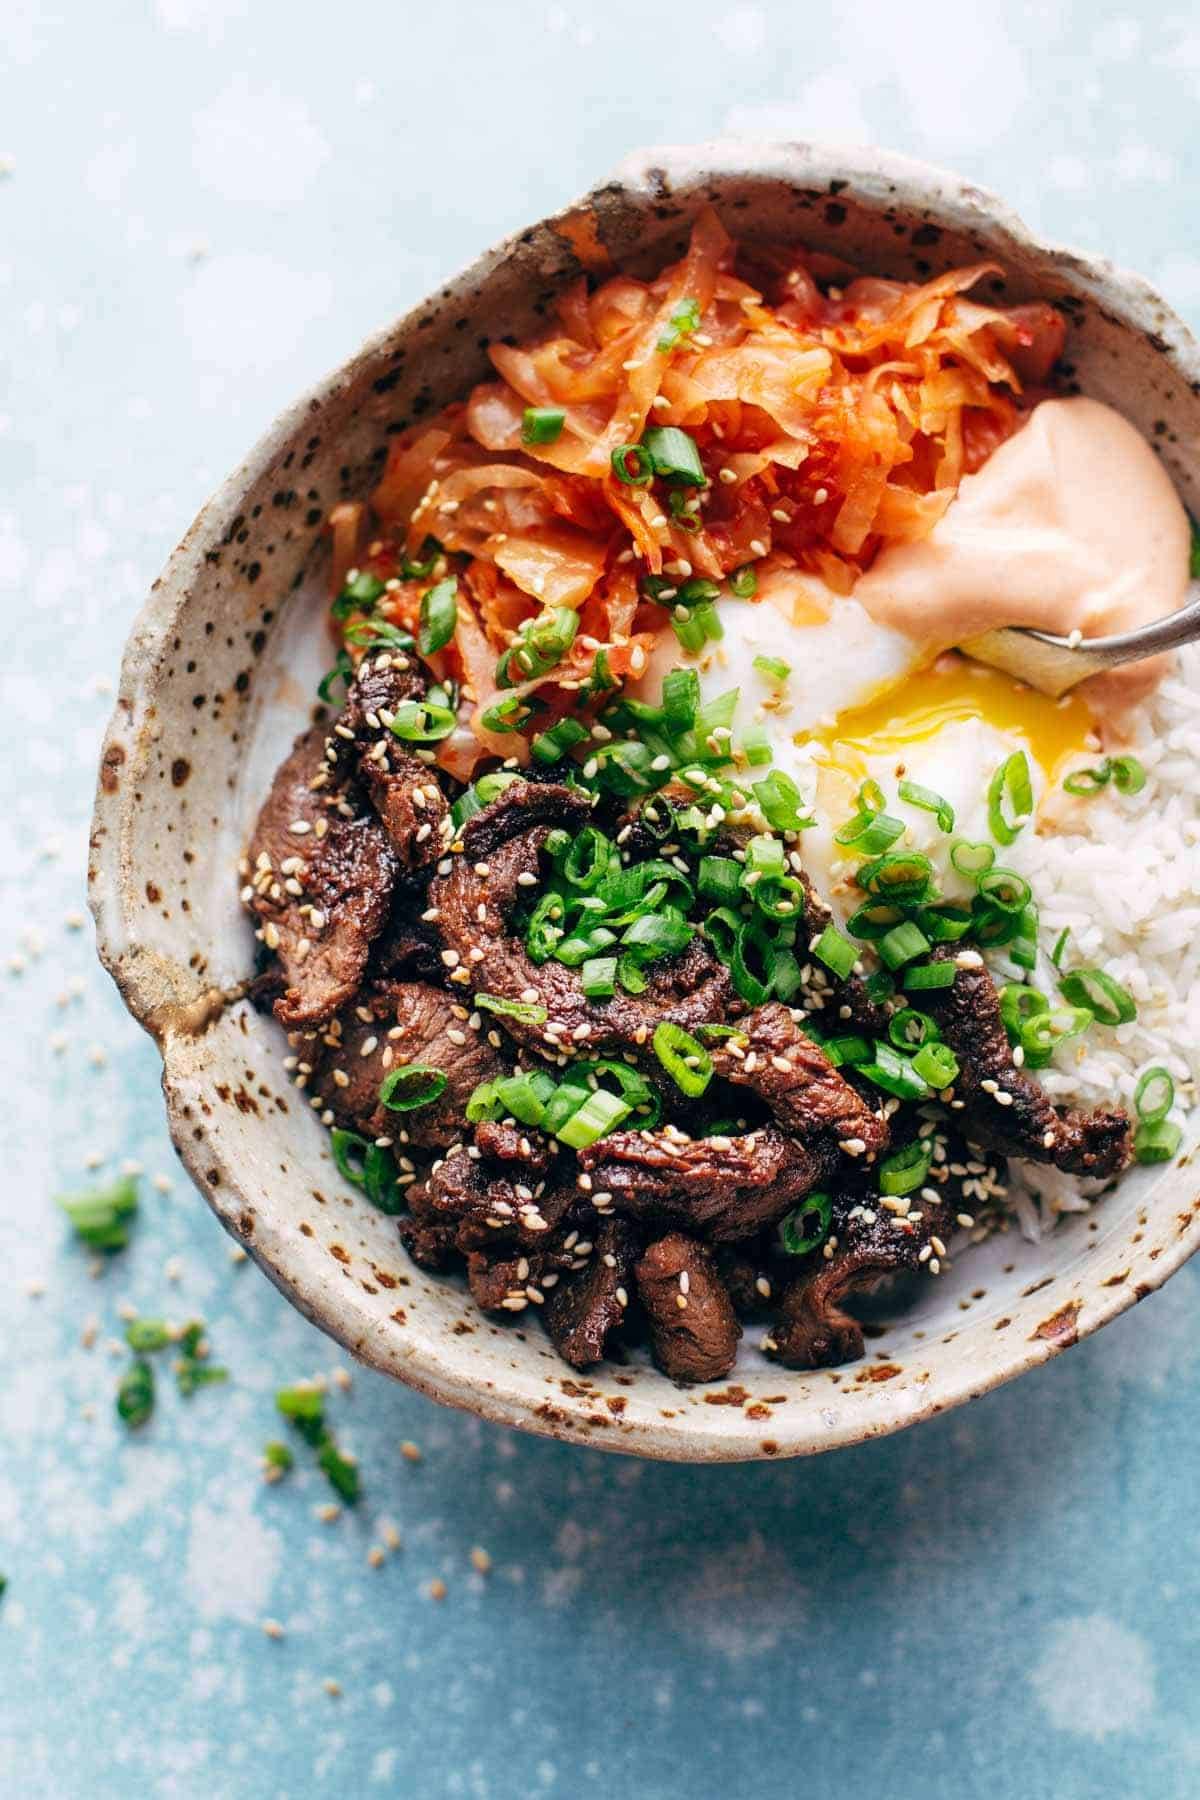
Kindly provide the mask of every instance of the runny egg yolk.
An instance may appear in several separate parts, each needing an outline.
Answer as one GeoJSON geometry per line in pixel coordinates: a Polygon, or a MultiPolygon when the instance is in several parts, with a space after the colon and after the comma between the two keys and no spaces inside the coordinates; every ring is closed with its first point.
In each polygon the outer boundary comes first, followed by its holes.
{"type": "Polygon", "coordinates": [[[1087,749],[1095,727],[1088,706],[1076,693],[1055,700],[991,668],[950,653],[884,687],[867,702],[842,711],[834,723],[816,732],[797,734],[796,743],[816,742],[828,750],[830,763],[860,777],[866,773],[863,762],[868,757],[901,753],[906,747],[933,738],[946,724],[977,718],[1022,744],[1040,766],[1048,782],[1062,760],[1087,749]]]}

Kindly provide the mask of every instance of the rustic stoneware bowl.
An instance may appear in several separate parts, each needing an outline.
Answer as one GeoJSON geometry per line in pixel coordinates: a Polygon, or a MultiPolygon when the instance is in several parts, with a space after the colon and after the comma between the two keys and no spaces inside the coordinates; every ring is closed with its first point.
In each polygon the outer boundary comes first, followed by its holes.
{"type": "Polygon", "coordinates": [[[581,269],[651,265],[678,255],[697,207],[714,202],[736,236],[794,237],[879,273],[915,278],[986,256],[1008,271],[993,291],[1005,302],[1043,296],[1067,315],[1069,376],[1125,413],[1158,449],[1193,513],[1200,512],[1200,355],[1187,332],[1143,280],[1036,240],[999,201],[958,179],[896,156],[799,144],[719,144],[638,153],[578,205],[507,240],[381,335],[287,411],[201,513],[153,589],[129,642],[100,774],[90,873],[100,952],[133,1015],[154,1035],[162,1054],[170,1129],[184,1163],[224,1224],[298,1307],[360,1359],[444,1402],[548,1435],[654,1457],[712,1461],[809,1454],[891,1431],[975,1397],[1062,1350],[1156,1288],[1200,1243],[1198,1185],[1190,1168],[1134,1172],[1089,1216],[1067,1221],[1039,1248],[1007,1235],[958,1260],[870,1339],[866,1361],[843,1370],[793,1374],[763,1361],[749,1332],[734,1377],[722,1387],[680,1390],[641,1359],[579,1375],[562,1365],[536,1326],[496,1324],[479,1314],[456,1282],[428,1277],[406,1259],[393,1224],[338,1178],[323,1130],[284,1076],[282,1032],[238,996],[253,964],[253,936],[237,902],[236,861],[273,770],[311,714],[315,682],[325,662],[328,549],[320,524],[333,501],[364,495],[380,471],[391,436],[419,415],[463,394],[485,371],[488,338],[536,331],[558,288],[581,269]]]}

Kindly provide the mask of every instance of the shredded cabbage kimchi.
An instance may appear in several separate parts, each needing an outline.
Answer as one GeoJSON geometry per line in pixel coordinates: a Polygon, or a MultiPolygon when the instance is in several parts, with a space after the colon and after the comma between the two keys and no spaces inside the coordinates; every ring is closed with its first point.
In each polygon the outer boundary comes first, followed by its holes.
{"type": "Polygon", "coordinates": [[[528,760],[529,740],[644,668],[650,644],[672,626],[691,649],[704,640],[704,611],[726,586],[745,596],[772,570],[790,565],[820,576],[834,591],[846,594],[883,545],[927,535],[967,475],[1010,435],[1062,349],[1064,322],[1046,303],[1002,309],[973,297],[1003,272],[990,262],[957,269],[921,285],[866,276],[796,246],[737,246],[711,210],[697,218],[686,254],[648,283],[619,273],[594,288],[582,277],[560,296],[555,324],[535,342],[489,347],[496,377],[397,439],[369,504],[333,509],[335,605],[347,669],[368,645],[409,634],[443,679],[443,700],[413,732],[443,766],[465,779],[483,754],[528,760]]]}

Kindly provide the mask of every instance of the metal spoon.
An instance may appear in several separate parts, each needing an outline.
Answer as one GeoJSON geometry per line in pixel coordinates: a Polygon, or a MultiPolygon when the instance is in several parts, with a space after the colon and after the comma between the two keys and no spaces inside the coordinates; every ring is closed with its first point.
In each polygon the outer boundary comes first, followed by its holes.
{"type": "Polygon", "coordinates": [[[964,642],[960,647],[968,656],[1011,674],[1053,698],[1060,696],[1088,677],[1128,662],[1140,660],[1178,647],[1200,637],[1200,581],[1191,582],[1184,606],[1165,618],[1129,632],[1099,638],[1078,640],[1024,628],[1000,628],[964,642]]]}

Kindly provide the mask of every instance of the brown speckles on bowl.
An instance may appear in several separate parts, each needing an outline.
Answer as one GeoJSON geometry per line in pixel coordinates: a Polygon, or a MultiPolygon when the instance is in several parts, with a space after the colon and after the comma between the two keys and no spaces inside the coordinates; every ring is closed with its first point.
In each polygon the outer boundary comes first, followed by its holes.
{"type": "Polygon", "coordinates": [[[295,1304],[360,1358],[444,1402],[531,1430],[644,1455],[702,1461],[807,1455],[888,1432],[956,1405],[1035,1365],[1149,1293],[1200,1244],[1196,1177],[1186,1165],[1136,1173],[1099,1203],[1091,1219],[1067,1218],[1041,1246],[993,1240],[920,1289],[915,1307],[872,1327],[872,1360],[843,1372],[781,1373],[746,1336],[733,1381],[717,1391],[677,1390],[639,1354],[572,1379],[539,1331],[484,1322],[461,1287],[406,1262],[392,1221],[339,1180],[317,1118],[274,1093],[286,1047],[276,1028],[241,999],[254,966],[253,939],[237,905],[235,868],[252,816],[287,745],[309,719],[328,655],[324,624],[329,547],[321,526],[330,503],[365,494],[396,431],[464,392],[487,371],[486,344],[535,329],[563,284],[583,271],[626,265],[643,273],[679,249],[694,210],[710,198],[741,237],[794,236],[876,273],[907,277],[986,257],[1004,265],[1006,299],[1046,298],[1071,319],[1072,382],[1121,408],[1158,447],[1192,513],[1200,512],[1200,475],[1189,448],[1200,441],[1200,356],[1187,332],[1140,279],[1036,241],[999,201],[938,171],[878,152],[737,143],[639,153],[579,204],[488,251],[471,270],[375,339],[282,417],[194,523],[153,591],[131,635],[99,775],[89,883],[101,954],[133,1012],[160,1044],[170,1125],[179,1152],[219,1217],[295,1304]]]}

